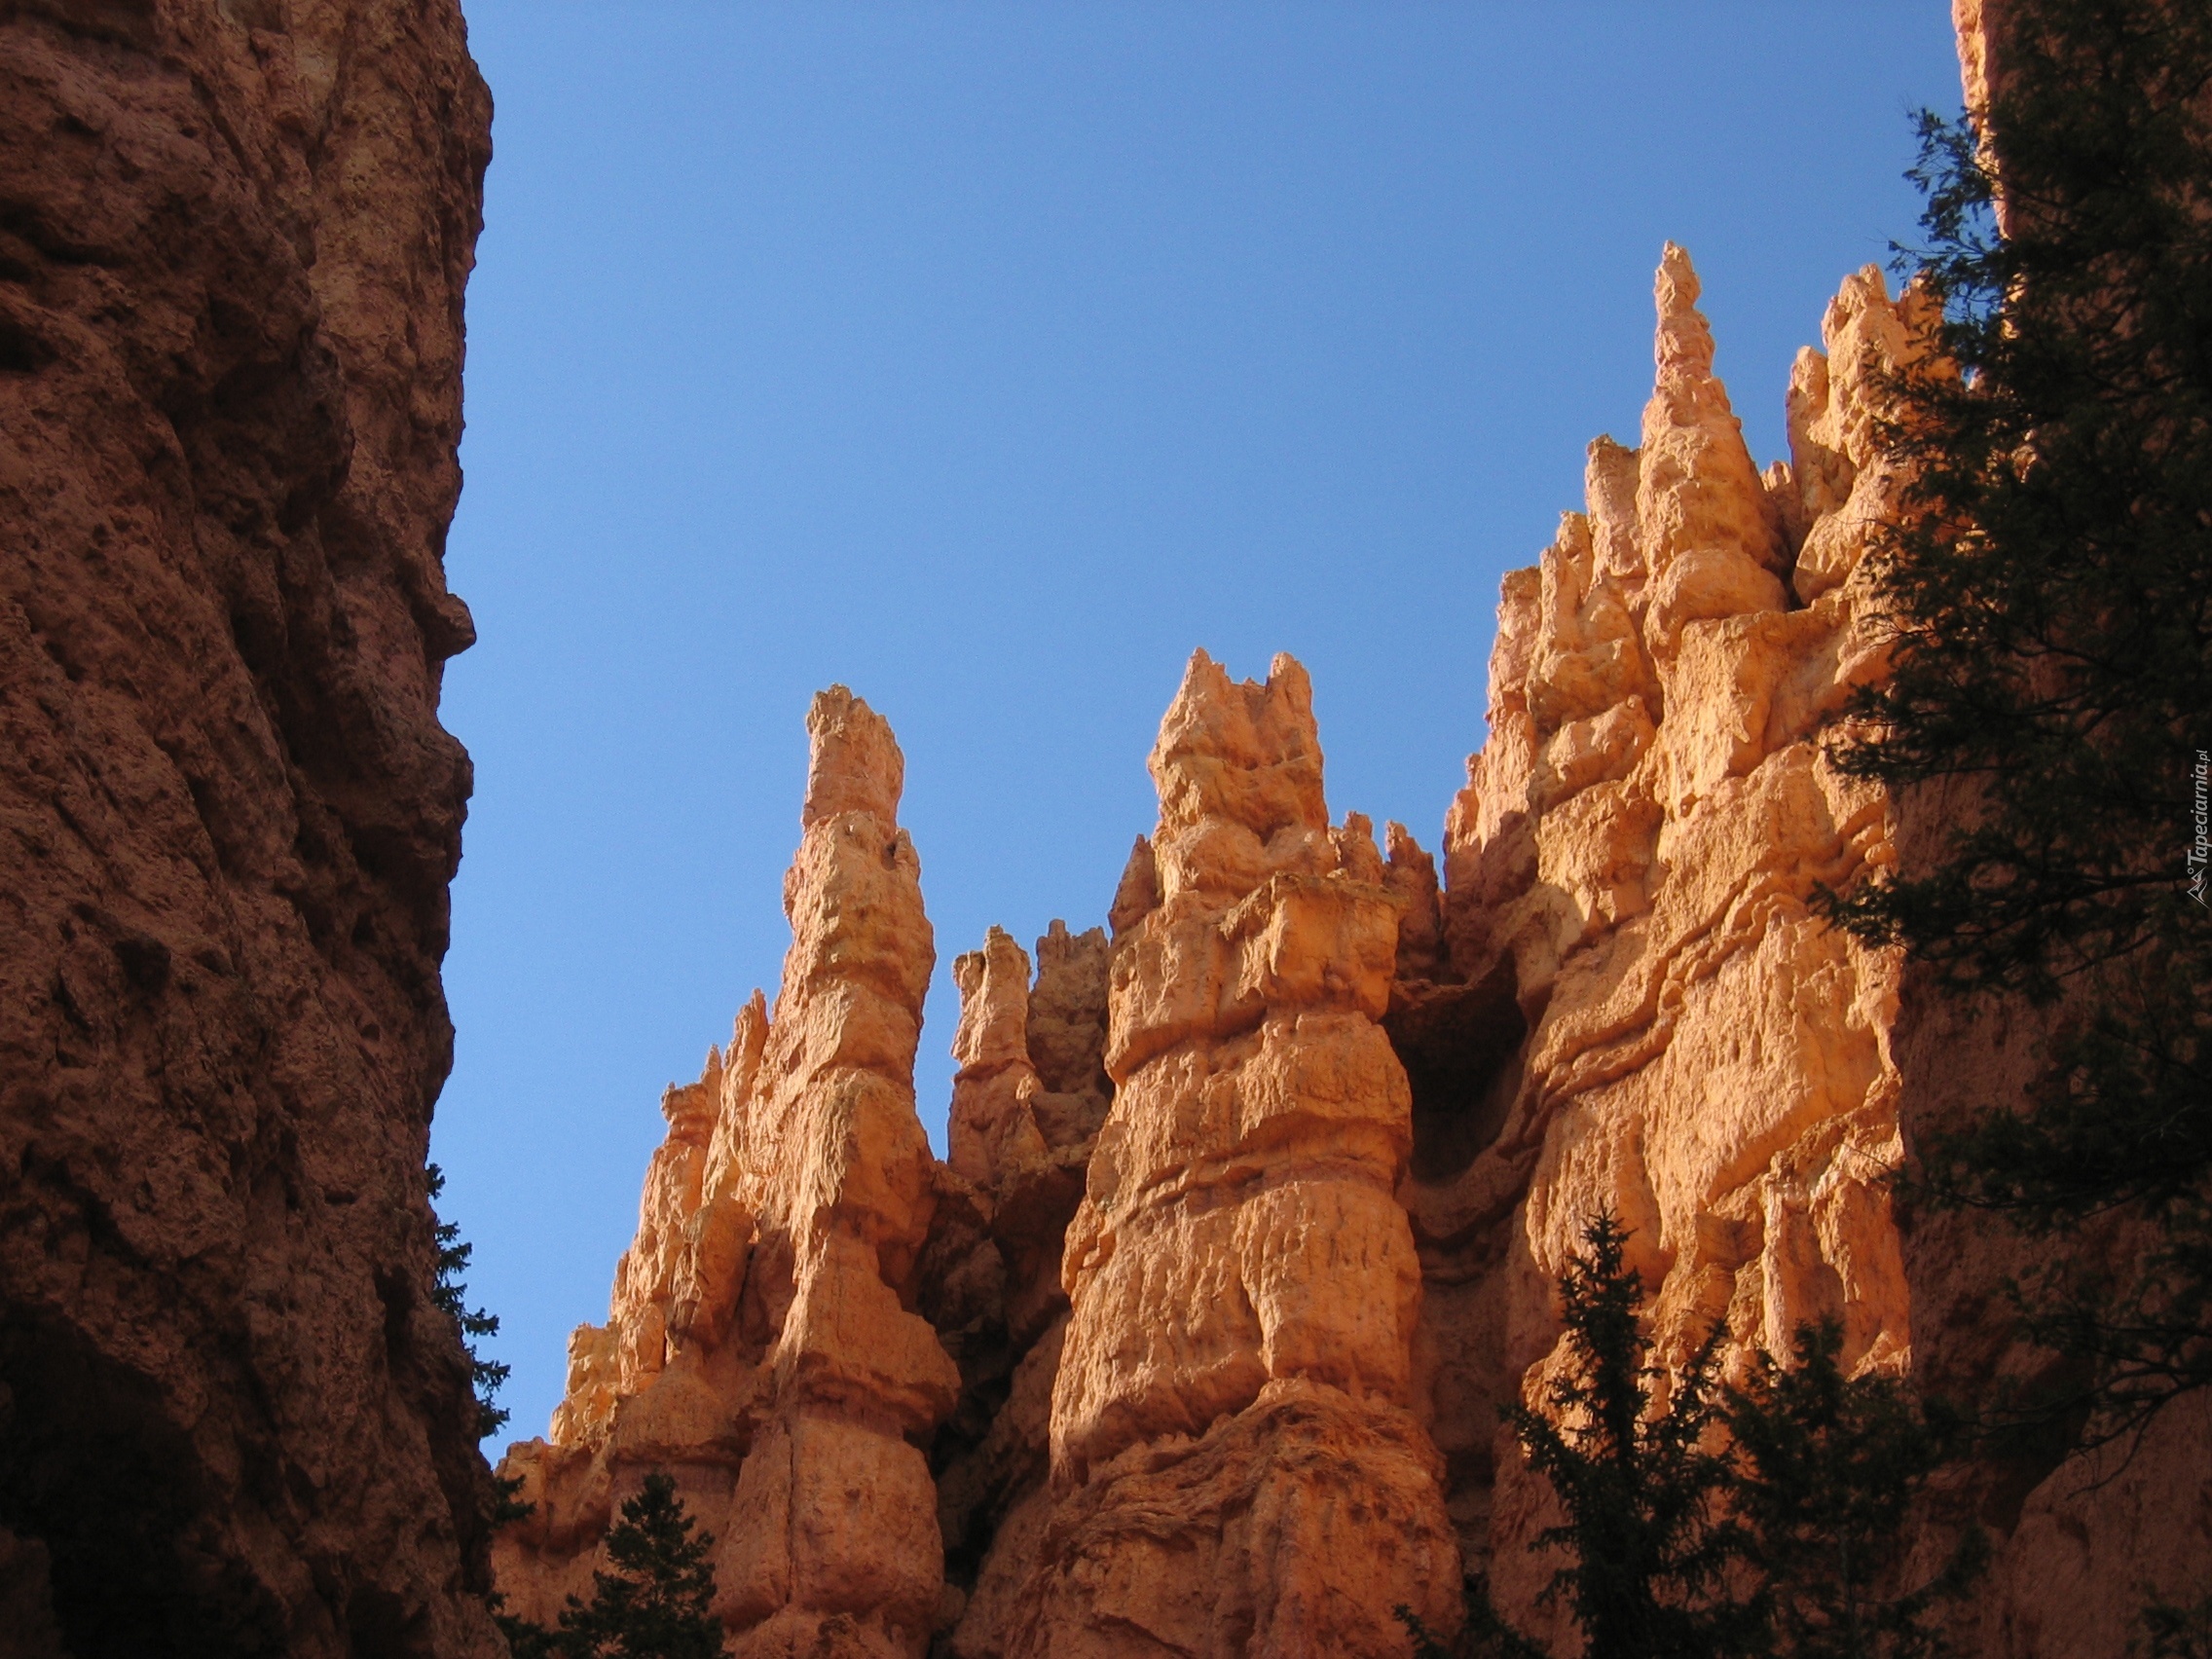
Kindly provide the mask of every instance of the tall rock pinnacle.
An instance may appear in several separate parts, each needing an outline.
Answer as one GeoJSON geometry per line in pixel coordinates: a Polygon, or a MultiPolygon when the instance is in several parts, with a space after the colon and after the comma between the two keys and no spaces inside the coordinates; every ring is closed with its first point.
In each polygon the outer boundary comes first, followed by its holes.
{"type": "Polygon", "coordinates": [[[1006,1652],[1032,1655],[1113,1651],[1117,1632],[1139,1632],[1165,1650],[1236,1652],[1396,1654],[1405,1638],[1391,1607],[1404,1602],[1442,1627],[1455,1607],[1456,1563],[1432,1449],[1407,1406],[1420,1277],[1405,1217],[1391,1196],[1410,1146],[1407,1084],[1381,1029],[1395,956],[1398,919],[1366,821],[1329,825],[1306,672],[1278,655],[1266,684],[1238,683],[1199,651],[1164,719],[1150,763],[1161,798],[1155,907],[1118,920],[1105,1063],[1118,1088],[1068,1238],[1063,1277],[1074,1305],[1051,1399],[1053,1512],[1036,1552],[1006,1652]],[[1129,1530],[1140,1518],[1154,1545],[1133,1558],[1129,1530]]]}
{"type": "Polygon", "coordinates": [[[579,1329],[552,1441],[516,1446],[503,1466],[538,1512],[500,1539],[499,1576],[517,1612],[550,1622],[566,1593],[586,1593],[611,1509],[651,1468],[675,1471],[683,1497],[717,1539],[718,1610],[741,1658],[807,1652],[833,1636],[838,1653],[919,1656],[937,1620],[943,1578],[935,1489],[920,1442],[952,1408],[961,1380],[929,1324],[903,1307],[934,1212],[933,1161],[913,1106],[912,1068],[935,954],[912,844],[895,821],[903,762],[886,722],[841,686],[814,699],[802,840],[784,885],[793,937],[772,1014],[756,993],[697,1083],[668,1092],[669,1134],[647,1175],[637,1238],[618,1266],[608,1326],[579,1329]]]}

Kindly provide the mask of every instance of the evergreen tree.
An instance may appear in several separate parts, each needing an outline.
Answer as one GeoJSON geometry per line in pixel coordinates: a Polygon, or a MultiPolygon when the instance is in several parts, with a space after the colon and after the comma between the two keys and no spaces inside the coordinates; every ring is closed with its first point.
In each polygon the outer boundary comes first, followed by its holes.
{"type": "Polygon", "coordinates": [[[1978,1530],[1971,1531],[1943,1571],[1910,1591],[1898,1587],[1910,1503],[1958,1441],[1961,1425],[1950,1412],[1917,1403],[1899,1381],[1877,1374],[1847,1380],[1838,1364],[1842,1331],[1833,1321],[1797,1330],[1791,1365],[1783,1366],[1761,1352],[1746,1386],[1727,1389],[1724,1411],[1736,1466],[1731,1502],[1747,1535],[1747,1560],[1762,1584],[1757,1598],[1769,1631],[1767,1651],[1790,1659],[1931,1659],[1949,1651],[1931,1622],[1937,1604],[1961,1595],[1979,1569],[1986,1546],[1978,1530]]]}
{"type": "Polygon", "coordinates": [[[1917,480],[1874,568],[1894,626],[1894,679],[1860,694],[1834,755],[1845,770],[1901,787],[1952,783],[1958,815],[1939,858],[1828,903],[1865,940],[1905,944],[1954,993],[2025,999],[2055,1011],[2046,1080],[2027,1102],[1993,1102],[1972,1125],[1922,1149],[1928,1198],[2005,1213],[2033,1235],[2059,1237],[2097,1216],[2124,1263],[2116,1275],[2066,1250],[2021,1294],[2029,1335],[2079,1359],[2090,1444],[2138,1430],[2166,1400],[2212,1382],[2212,915],[2206,903],[2205,777],[2212,723],[2212,7],[2171,0],[2009,0],[1995,47],[1996,92],[1976,127],[1921,116],[1925,247],[1906,259],[1940,305],[1933,358],[1895,382],[1900,412],[1882,442],[1917,480]]]}
{"type": "MultiPolygon", "coordinates": [[[[472,1246],[461,1240],[459,1224],[438,1220],[433,1212],[437,1257],[432,1294],[436,1304],[458,1322],[470,1362],[472,1387],[477,1409],[477,1439],[488,1437],[505,1424],[510,1414],[493,1402],[511,1373],[511,1366],[485,1358],[477,1349],[476,1340],[498,1335],[499,1319],[482,1309],[468,1309],[463,1276],[472,1255],[472,1246]]],[[[434,1163],[427,1165],[428,1195],[433,1203],[442,1195],[444,1180],[441,1168],[434,1163]]],[[[495,1520],[520,1518],[503,1510],[495,1520]]],[[[511,1496],[511,1489],[502,1494],[502,1506],[511,1496]]]]}
{"type": "Polygon", "coordinates": [[[639,1493],[623,1503],[620,1520],[608,1532],[605,1545],[615,1571],[594,1571],[594,1595],[588,1606],[571,1595],[554,1632],[512,1615],[498,1614],[498,1622],[517,1659],[723,1659],[723,1631],[710,1609],[715,1591],[710,1533],[691,1534],[695,1526],[667,1474],[648,1473],[639,1493]]]}
{"type": "Polygon", "coordinates": [[[1471,1574],[1462,1583],[1463,1618],[1460,1632],[1449,1642],[1433,1634],[1410,1608],[1402,1604],[1393,1610],[1412,1638],[1415,1659],[1549,1659],[1545,1647],[1512,1627],[1493,1607],[1485,1574],[1471,1574]]]}
{"type": "Polygon", "coordinates": [[[1718,1326],[1673,1382],[1664,1411],[1651,1412],[1655,1384],[1665,1374],[1647,1365],[1648,1345],[1639,1323],[1641,1278],[1623,1262],[1627,1233],[1603,1210],[1584,1229],[1585,1255],[1572,1257],[1559,1284],[1571,1357],[1567,1371],[1549,1388],[1549,1415],[1516,1402],[1506,1413],[1531,1464],[1545,1475],[1567,1512],[1566,1522],[1541,1533],[1534,1547],[1563,1549],[1571,1559],[1555,1573],[1544,1598],[1566,1598],[1584,1635],[1588,1659],[1714,1659],[1759,1652],[1756,1609],[1733,1594],[1747,1540],[1741,1528],[1724,1513],[1732,1477],[1726,1454],[1707,1449],[1720,1419],[1716,1354],[1725,1331],[1718,1326]]]}

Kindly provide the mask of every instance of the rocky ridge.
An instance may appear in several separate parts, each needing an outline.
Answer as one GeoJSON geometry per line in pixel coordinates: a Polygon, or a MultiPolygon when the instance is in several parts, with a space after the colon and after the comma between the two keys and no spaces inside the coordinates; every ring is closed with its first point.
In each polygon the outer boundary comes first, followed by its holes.
{"type": "Polygon", "coordinates": [[[570,1346],[569,1388],[549,1440],[514,1448],[501,1466],[535,1513],[500,1537],[495,1562],[512,1612],[551,1625],[567,1594],[589,1595],[595,1544],[647,1469],[666,1469],[717,1542],[717,1607],[739,1658],[813,1652],[919,1654],[938,1621],[943,1579],[937,1493],[922,1447],[957,1402],[962,1378],[931,1326],[908,1309],[937,1202],[935,1165],[913,1105],[912,1065],[936,950],[920,899],[918,856],[895,818],[904,763],[886,722],[840,686],[814,699],[802,838],[783,890],[793,936],[772,1014],[757,991],[697,1082],[663,1096],[670,1130],[648,1172],[637,1238],[618,1264],[608,1324],[579,1328],[570,1346]]]}
{"type": "Polygon", "coordinates": [[[490,1656],[488,1486],[461,1335],[432,1299],[436,1254],[424,1172],[431,1108],[453,1053],[439,974],[470,765],[436,718],[443,663],[474,637],[441,563],[460,484],[461,302],[477,231],[491,110],[454,0],[365,0],[344,7],[265,0],[27,0],[0,11],[0,816],[7,842],[0,945],[0,1606],[10,1652],[490,1656]]]}
{"type": "Polygon", "coordinates": [[[1444,925],[1452,964],[1474,985],[1509,990],[1522,1034],[1487,1088],[1495,1135],[1457,1169],[1426,1168],[1405,1190],[1430,1287],[1424,1317],[1438,1428],[1471,1562],[1488,1562],[1500,1602],[1533,1629],[1557,1623],[1533,1599],[1549,1569],[1524,1547],[1553,1517],[1494,1414],[1516,1390],[1531,1399],[1562,1355],[1549,1292],[1592,1213],[1607,1206],[1631,1229],[1630,1259],[1655,1293],[1650,1314],[1662,1354],[1679,1361],[1723,1318],[1738,1348],[1785,1352],[1796,1325],[1832,1316],[1844,1324],[1846,1366],[1904,1371],[1911,1361],[1910,1307],[1885,1177],[1901,1160],[1894,1026],[1899,966],[1823,924],[1810,910],[1816,885],[1842,886],[1894,860],[1895,813],[1881,792],[1836,775],[1818,748],[1820,721],[1883,662],[1862,562],[1888,490],[1868,438],[1873,387],[1909,349],[1911,300],[1892,302],[1872,267],[1847,281],[1790,377],[1790,461],[1757,472],[1718,380],[1688,257],[1670,245],[1656,276],[1656,380],[1635,451],[1602,439],[1590,448],[1586,511],[1568,515],[1536,568],[1507,576],[1491,674],[1491,734],[1447,823],[1444,925]]]}

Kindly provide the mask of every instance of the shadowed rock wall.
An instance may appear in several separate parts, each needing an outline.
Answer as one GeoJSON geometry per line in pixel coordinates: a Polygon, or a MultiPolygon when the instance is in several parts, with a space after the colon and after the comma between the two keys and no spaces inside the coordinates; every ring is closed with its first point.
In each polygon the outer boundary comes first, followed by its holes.
{"type": "Polygon", "coordinates": [[[70,1654],[490,1654],[485,1483],[460,1334],[430,1300],[435,1257],[423,1173],[431,1107],[452,1058],[439,977],[469,765],[436,719],[442,662],[472,640],[466,609],[445,591],[441,552],[460,486],[461,299],[477,231],[490,111],[454,0],[32,0],[0,12],[0,1552],[11,1641],[70,1654]]]}

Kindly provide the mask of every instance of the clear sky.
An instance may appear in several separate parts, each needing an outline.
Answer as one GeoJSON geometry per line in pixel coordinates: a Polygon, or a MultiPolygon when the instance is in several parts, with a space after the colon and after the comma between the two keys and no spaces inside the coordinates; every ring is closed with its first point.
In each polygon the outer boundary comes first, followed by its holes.
{"type": "Polygon", "coordinates": [[[1651,276],[1665,239],[1690,248],[1755,458],[1780,457],[1787,370],[1842,276],[1913,232],[1908,109],[1959,101],[1943,0],[1547,3],[745,3],[741,0],[465,0],[472,45],[497,100],[485,230],[468,297],[466,484],[447,561],[482,642],[449,666],[444,716],[477,764],[446,972],[459,1055],[435,1122],[448,1213],[475,1245],[472,1297],[502,1317],[512,1436],[543,1433],[573,1324],[602,1318],[670,1081],[688,1081],[755,984],[773,991],[786,940],[779,883],[795,842],[810,693],[842,681],[891,719],[908,758],[905,805],[940,953],[918,1072],[920,1111],[941,1152],[954,1011],[948,965],[997,921],[1028,942],[1053,918],[1099,923],[1131,840],[1155,816],[1143,758],[1194,645],[1255,678],[1285,648],[1312,671],[1333,808],[1403,820],[1429,848],[1484,727],[1483,688],[1500,573],[1530,562],[1579,496],[1585,444],[1603,431],[1632,443],[1651,375],[1651,276]]]}

